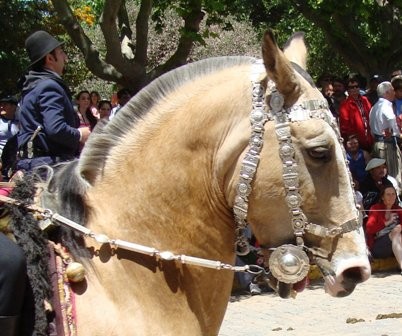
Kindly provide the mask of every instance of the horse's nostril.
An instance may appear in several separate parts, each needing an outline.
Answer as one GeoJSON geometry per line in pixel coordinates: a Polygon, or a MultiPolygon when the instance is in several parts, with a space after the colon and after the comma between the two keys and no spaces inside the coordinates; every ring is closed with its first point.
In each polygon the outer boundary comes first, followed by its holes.
{"type": "Polygon", "coordinates": [[[346,269],[343,273],[344,281],[347,282],[351,282],[355,284],[357,284],[363,282],[363,280],[362,271],[360,267],[353,267],[346,269]]]}
{"type": "Polygon", "coordinates": [[[347,296],[353,292],[357,284],[363,282],[362,270],[358,267],[353,267],[345,270],[342,275],[343,275],[343,279],[342,283],[344,290],[337,293],[336,297],[343,297],[347,296]]]}

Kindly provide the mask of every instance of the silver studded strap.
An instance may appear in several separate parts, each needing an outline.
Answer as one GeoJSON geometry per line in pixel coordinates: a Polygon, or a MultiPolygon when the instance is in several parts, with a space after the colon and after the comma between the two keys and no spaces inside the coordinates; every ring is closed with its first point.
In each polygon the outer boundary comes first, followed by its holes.
{"type": "Polygon", "coordinates": [[[262,85],[258,82],[253,81],[252,94],[252,110],[250,115],[251,133],[248,150],[242,162],[239,180],[237,187],[237,195],[236,195],[233,208],[235,220],[237,224],[236,233],[236,253],[239,255],[245,255],[249,253],[249,246],[246,233],[247,222],[246,221],[248,210],[248,198],[252,189],[252,184],[260,159],[260,154],[263,144],[264,131],[265,131],[264,125],[268,119],[268,115],[266,111],[266,106],[264,100],[264,91],[262,85]]]}
{"type": "Polygon", "coordinates": [[[270,93],[269,112],[264,100],[264,90],[257,78],[258,70],[261,74],[261,63],[256,63],[252,72],[252,110],[250,115],[251,133],[248,150],[242,162],[237,190],[233,208],[236,225],[236,254],[241,255],[249,254],[249,246],[246,233],[247,225],[248,199],[252,189],[252,184],[260,159],[260,155],[263,144],[264,126],[268,120],[274,120],[276,133],[280,148],[279,152],[283,165],[283,179],[286,192],[286,201],[290,210],[292,225],[296,239],[297,246],[304,247],[303,235],[306,231],[321,237],[334,237],[360,228],[360,222],[357,217],[338,227],[329,229],[317,224],[309,223],[301,208],[302,199],[299,190],[299,184],[298,167],[294,156],[295,152],[291,138],[290,123],[312,119],[324,119],[333,129],[341,142],[339,132],[333,117],[328,112],[327,102],[323,100],[309,100],[286,109],[284,107],[284,96],[277,90],[274,81],[268,80],[268,89],[270,93]]]}
{"type": "Polygon", "coordinates": [[[290,210],[292,226],[296,237],[296,242],[298,246],[304,245],[302,237],[304,233],[305,225],[307,222],[307,218],[301,209],[302,198],[299,192],[299,182],[298,167],[294,157],[295,151],[292,143],[289,116],[283,106],[284,104],[284,99],[281,93],[278,92],[274,84],[270,81],[271,91],[270,106],[272,114],[274,118],[276,135],[279,143],[279,154],[283,164],[283,173],[282,173],[284,184],[286,191],[286,202],[290,210]]]}

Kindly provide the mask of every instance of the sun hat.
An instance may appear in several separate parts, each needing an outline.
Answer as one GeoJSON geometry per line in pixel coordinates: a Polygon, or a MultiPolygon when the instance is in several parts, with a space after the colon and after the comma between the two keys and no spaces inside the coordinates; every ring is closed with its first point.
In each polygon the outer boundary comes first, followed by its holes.
{"type": "Polygon", "coordinates": [[[30,66],[34,65],[37,62],[56,48],[65,42],[60,42],[48,33],[45,31],[40,30],[35,32],[28,37],[25,42],[25,47],[27,51],[29,58],[31,62],[30,66]]]}
{"type": "Polygon", "coordinates": [[[368,171],[369,171],[382,165],[385,165],[386,162],[385,159],[377,158],[373,158],[368,162],[366,167],[365,170],[368,171]]]}
{"type": "Polygon", "coordinates": [[[16,105],[18,105],[18,101],[17,98],[11,95],[4,95],[6,96],[1,96],[0,98],[0,102],[4,102],[9,103],[16,105]]]}

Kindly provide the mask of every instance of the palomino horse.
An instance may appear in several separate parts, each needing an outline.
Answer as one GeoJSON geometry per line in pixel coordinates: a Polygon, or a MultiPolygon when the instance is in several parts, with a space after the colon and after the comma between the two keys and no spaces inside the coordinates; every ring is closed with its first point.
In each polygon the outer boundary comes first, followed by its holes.
{"type": "Polygon", "coordinates": [[[350,295],[356,284],[369,279],[370,269],[351,182],[338,130],[322,96],[305,72],[306,52],[301,35],[296,35],[281,52],[269,31],[264,37],[262,51],[264,65],[251,57],[231,57],[211,59],[184,66],[157,79],[133,98],[111,122],[97,130],[86,145],[79,160],[64,167],[51,183],[51,191],[64,197],[54,211],[86,226],[86,249],[91,252],[85,281],[75,285],[78,335],[216,335],[222,322],[233,282],[233,268],[214,263],[234,265],[236,241],[239,249],[244,249],[244,230],[248,222],[260,244],[272,253],[269,260],[270,271],[277,280],[278,289],[288,288],[305,279],[310,260],[319,264],[326,274],[326,291],[333,296],[350,295]]]}

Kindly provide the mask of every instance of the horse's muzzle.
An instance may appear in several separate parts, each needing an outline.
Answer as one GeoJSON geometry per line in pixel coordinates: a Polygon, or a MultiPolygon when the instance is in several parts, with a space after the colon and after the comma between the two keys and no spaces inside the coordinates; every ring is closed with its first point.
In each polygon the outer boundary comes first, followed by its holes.
{"type": "Polygon", "coordinates": [[[368,260],[362,260],[359,262],[355,262],[354,266],[350,265],[350,267],[345,268],[339,272],[340,271],[336,272],[336,276],[330,275],[324,277],[325,283],[325,291],[332,296],[337,297],[344,297],[350,295],[354,290],[357,284],[361,283],[369,279],[371,272],[371,268],[368,260]]]}

